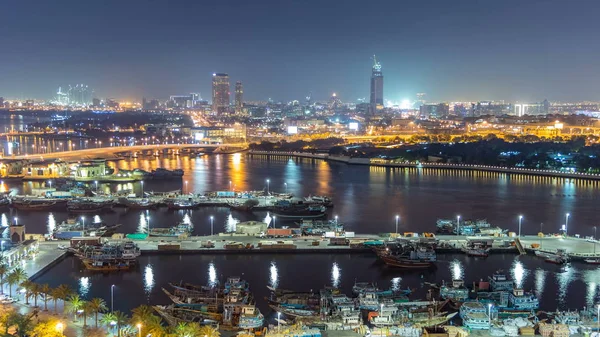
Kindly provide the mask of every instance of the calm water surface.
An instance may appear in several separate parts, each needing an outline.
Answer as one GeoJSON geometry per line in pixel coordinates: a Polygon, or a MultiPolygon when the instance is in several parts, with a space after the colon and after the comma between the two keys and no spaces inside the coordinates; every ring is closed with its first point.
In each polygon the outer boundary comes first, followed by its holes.
{"type": "MultiPolygon", "coordinates": [[[[394,232],[396,213],[401,216],[400,231],[434,231],[437,218],[486,218],[493,224],[516,231],[518,214],[524,214],[522,233],[536,234],[543,222],[544,232],[556,232],[564,223],[565,213],[570,212],[569,232],[592,236],[596,218],[595,211],[599,183],[574,180],[463,171],[370,168],[302,159],[251,159],[242,154],[196,157],[141,158],[114,162],[115,167],[127,169],[182,168],[186,173],[182,181],[146,181],[143,190],[166,191],[180,189],[199,192],[219,190],[260,190],[268,188],[277,191],[287,191],[299,196],[312,195],[328,195],[334,197],[335,207],[328,212],[330,217],[338,215],[348,229],[361,233],[394,232]]],[[[582,307],[593,302],[600,274],[597,268],[579,264],[563,267],[551,266],[530,256],[496,255],[483,260],[451,255],[440,256],[441,261],[435,271],[423,273],[406,273],[380,266],[371,255],[260,255],[247,256],[191,255],[141,256],[139,271],[98,276],[84,272],[76,259],[68,258],[37,280],[54,285],[67,282],[88,298],[102,297],[110,301],[110,284],[117,284],[116,308],[126,311],[142,303],[165,304],[169,301],[160,289],[180,280],[203,284],[213,281],[224,281],[227,276],[239,275],[249,280],[262,310],[268,311],[262,298],[267,295],[266,285],[276,283],[278,287],[303,290],[320,288],[328,284],[338,285],[349,293],[354,281],[376,281],[382,287],[393,285],[417,289],[415,298],[424,298],[427,287],[425,283],[451,279],[459,273],[463,274],[467,283],[484,278],[501,268],[512,274],[525,289],[536,291],[541,297],[542,307],[547,310],[582,307]]],[[[232,211],[225,208],[204,208],[188,212],[116,210],[99,216],[108,223],[120,223],[122,232],[133,232],[145,226],[169,226],[188,216],[195,225],[195,234],[208,234],[210,230],[209,216],[215,216],[215,229],[232,229],[238,221],[261,220],[268,215],[263,212],[249,214],[232,211]]],[[[4,213],[0,221],[7,221],[17,215],[20,223],[26,224],[28,232],[45,232],[68,217],[67,212],[16,213],[4,213]]],[[[142,185],[136,184],[100,184],[99,189],[141,191],[142,185]]],[[[1,188],[27,191],[45,182],[30,182],[15,184],[5,181],[1,188]]],[[[277,226],[293,224],[277,221],[277,226]]]]}

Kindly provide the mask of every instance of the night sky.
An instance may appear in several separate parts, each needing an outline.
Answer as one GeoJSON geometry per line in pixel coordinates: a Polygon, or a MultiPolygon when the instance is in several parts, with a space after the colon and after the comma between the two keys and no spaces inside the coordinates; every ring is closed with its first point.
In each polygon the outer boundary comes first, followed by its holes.
{"type": "Polygon", "coordinates": [[[211,76],[213,72],[229,72],[232,84],[237,80],[244,81],[246,100],[282,100],[301,99],[311,91],[315,99],[325,99],[335,92],[346,102],[368,97],[372,55],[376,54],[382,65],[385,78],[384,98],[389,100],[414,99],[417,92],[426,92],[428,101],[504,99],[526,101],[540,101],[546,98],[553,101],[600,100],[598,85],[600,70],[600,18],[600,1],[595,0],[439,1],[353,1],[288,1],[284,0],[206,1],[98,0],[52,1],[3,0],[0,4],[0,97],[50,99],[58,87],[84,82],[95,88],[97,97],[123,99],[166,98],[170,95],[197,92],[210,101],[211,76]]]}

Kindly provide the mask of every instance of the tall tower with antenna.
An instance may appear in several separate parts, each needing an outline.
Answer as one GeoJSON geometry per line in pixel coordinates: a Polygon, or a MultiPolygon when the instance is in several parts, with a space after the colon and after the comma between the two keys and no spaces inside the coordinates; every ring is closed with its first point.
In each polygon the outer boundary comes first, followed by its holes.
{"type": "Polygon", "coordinates": [[[371,79],[370,88],[371,89],[370,96],[370,112],[374,114],[375,113],[383,109],[383,77],[381,64],[377,60],[375,54],[373,57],[373,62],[371,79]]]}

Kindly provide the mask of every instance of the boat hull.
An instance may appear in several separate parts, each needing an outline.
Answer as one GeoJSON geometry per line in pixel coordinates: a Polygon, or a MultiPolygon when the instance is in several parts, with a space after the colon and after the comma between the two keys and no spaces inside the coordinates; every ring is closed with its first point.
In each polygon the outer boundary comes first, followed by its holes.
{"type": "Polygon", "coordinates": [[[383,256],[382,259],[387,266],[398,268],[411,269],[426,269],[431,268],[435,266],[434,262],[428,261],[411,260],[409,259],[399,258],[388,256],[383,256]]]}

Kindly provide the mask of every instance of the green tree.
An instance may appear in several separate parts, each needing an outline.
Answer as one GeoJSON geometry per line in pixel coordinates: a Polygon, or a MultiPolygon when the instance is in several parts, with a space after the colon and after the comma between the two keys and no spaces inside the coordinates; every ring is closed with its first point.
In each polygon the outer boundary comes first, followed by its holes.
{"type": "Polygon", "coordinates": [[[20,287],[25,290],[25,304],[28,305],[29,305],[29,300],[32,294],[34,283],[27,279],[20,283],[20,287]]]}
{"type": "Polygon", "coordinates": [[[7,276],[7,282],[9,285],[9,294],[12,298],[12,286],[14,285],[18,285],[20,284],[27,279],[27,274],[22,268],[18,267],[12,270],[7,276]]]}
{"type": "Polygon", "coordinates": [[[27,336],[29,331],[33,328],[32,318],[33,314],[28,316],[13,312],[8,319],[6,327],[7,331],[10,327],[14,327],[15,329],[16,336],[24,337],[27,336]]]}
{"type": "Polygon", "coordinates": [[[89,304],[89,308],[91,311],[95,316],[95,326],[97,329],[98,325],[98,314],[107,310],[108,309],[106,303],[103,299],[99,298],[93,298],[87,303],[89,304]]]}
{"type": "Polygon", "coordinates": [[[44,299],[44,311],[48,311],[47,307],[47,303],[49,299],[51,296],[52,290],[48,284],[43,284],[39,286],[40,293],[41,292],[44,296],[43,301],[44,299]]]}
{"type": "Polygon", "coordinates": [[[59,329],[57,324],[64,324],[54,319],[44,321],[39,322],[30,330],[29,336],[34,337],[63,337],[64,335],[62,331],[65,328],[59,329]]]}
{"type": "Polygon", "coordinates": [[[74,292],[68,285],[62,284],[53,290],[52,295],[54,302],[55,314],[57,311],[57,300],[60,300],[59,299],[63,301],[63,312],[66,308],[66,302],[74,293],[74,292]]]}
{"type": "Polygon", "coordinates": [[[119,337],[121,336],[121,328],[128,323],[129,319],[127,315],[119,311],[114,311],[113,313],[116,324],[116,326],[118,334],[119,337]]]}
{"type": "Polygon", "coordinates": [[[5,283],[5,276],[7,275],[9,267],[8,266],[6,263],[2,262],[1,264],[0,262],[0,293],[3,294],[3,287],[5,283]]]}
{"type": "Polygon", "coordinates": [[[213,326],[205,325],[200,328],[200,336],[211,337],[220,337],[220,332],[215,328],[213,326]]]}
{"type": "Polygon", "coordinates": [[[116,322],[116,318],[114,314],[115,313],[110,312],[103,314],[103,315],[100,320],[100,323],[110,328],[112,322],[116,322]]]}
{"type": "Polygon", "coordinates": [[[41,289],[41,285],[37,283],[32,283],[31,288],[31,293],[34,298],[34,307],[37,307],[37,301],[39,296],[42,292],[41,289]]]}
{"type": "Polygon", "coordinates": [[[79,295],[75,294],[76,295],[72,295],[66,300],[65,305],[65,311],[69,314],[73,314],[75,319],[76,321],[77,319],[77,315],[79,310],[82,310],[84,305],[85,301],[81,299],[79,295]]]}

